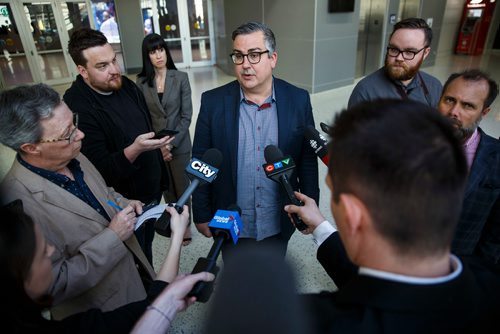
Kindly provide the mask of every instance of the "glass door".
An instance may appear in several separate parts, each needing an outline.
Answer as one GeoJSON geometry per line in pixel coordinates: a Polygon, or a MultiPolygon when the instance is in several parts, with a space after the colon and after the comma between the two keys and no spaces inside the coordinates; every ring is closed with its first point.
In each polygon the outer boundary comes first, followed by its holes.
{"type": "Polygon", "coordinates": [[[67,42],[63,44],[60,31],[62,29],[56,20],[54,3],[50,2],[23,2],[23,9],[24,14],[31,30],[31,41],[34,45],[32,55],[35,59],[35,64],[38,70],[35,74],[35,79],[39,82],[44,82],[50,84],[55,84],[65,82],[71,78],[69,69],[63,51],[62,45],[67,45],[67,42]]]}
{"type": "Polygon", "coordinates": [[[175,64],[179,67],[188,67],[205,66],[214,64],[213,45],[213,30],[211,26],[212,19],[211,14],[211,2],[206,0],[141,0],[141,4],[143,16],[145,33],[155,32],[161,35],[166,41],[175,64]],[[158,15],[153,15],[153,13],[158,13],[158,15]]]}
{"type": "Polygon", "coordinates": [[[84,0],[68,1],[64,2],[57,0],[35,1],[11,0],[0,0],[0,87],[5,88],[25,84],[40,82],[51,84],[58,84],[71,82],[78,73],[67,51],[67,45],[72,32],[81,27],[90,27],[91,25],[88,14],[88,6],[84,0]]]}
{"type": "Polygon", "coordinates": [[[20,34],[18,27],[18,23],[14,17],[13,10],[10,2],[0,2],[0,83],[3,89],[13,86],[32,83],[34,82],[23,43],[20,34]]]}

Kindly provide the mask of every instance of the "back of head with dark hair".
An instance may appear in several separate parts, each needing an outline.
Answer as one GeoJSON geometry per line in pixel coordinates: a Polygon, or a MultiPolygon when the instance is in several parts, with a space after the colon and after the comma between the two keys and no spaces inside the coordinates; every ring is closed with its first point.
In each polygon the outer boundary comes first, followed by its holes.
{"type": "Polygon", "coordinates": [[[469,69],[458,73],[451,74],[445,83],[442,91],[444,95],[444,93],[451,82],[458,78],[461,78],[466,81],[477,82],[484,80],[488,83],[489,91],[486,99],[484,102],[483,108],[489,108],[499,94],[499,87],[497,83],[487,74],[478,69],[469,69]]]}
{"type": "Polygon", "coordinates": [[[0,225],[0,264],[2,271],[1,300],[8,303],[8,307],[2,311],[7,317],[8,321],[3,323],[4,328],[11,326],[18,329],[23,326],[26,329],[32,326],[36,327],[35,323],[40,320],[40,310],[27,294],[24,287],[24,282],[28,277],[35,254],[36,242],[34,224],[31,218],[24,213],[21,200],[17,200],[9,204],[0,208],[0,214],[2,218],[2,222],[0,225]]]}
{"type": "Polygon", "coordinates": [[[88,28],[82,28],[73,32],[70,38],[68,45],[68,51],[74,62],[77,66],[80,65],[85,67],[87,63],[87,59],[83,55],[83,51],[89,48],[98,46],[102,46],[108,43],[108,42],[105,36],[102,32],[88,28]]]}
{"type": "Polygon", "coordinates": [[[166,51],[167,61],[166,65],[167,69],[177,70],[172,58],[167,44],[163,38],[157,34],[153,33],[148,35],[143,39],[142,46],[142,60],[143,66],[141,72],[137,76],[143,78],[141,82],[147,82],[150,87],[153,87],[153,82],[155,77],[155,73],[154,68],[149,57],[150,52],[163,48],[166,51]]]}
{"type": "Polygon", "coordinates": [[[293,274],[290,268],[285,262],[282,255],[274,248],[258,247],[253,246],[241,249],[233,253],[231,259],[225,266],[221,276],[218,280],[216,293],[214,294],[204,332],[208,334],[216,334],[285,333],[291,334],[307,333],[309,329],[309,319],[296,293],[293,274]]]}
{"type": "Polygon", "coordinates": [[[0,94],[0,142],[18,152],[22,144],[27,143],[36,143],[42,138],[42,128],[40,124],[41,120],[52,117],[53,110],[61,103],[61,99],[58,93],[52,88],[44,84],[37,84],[30,86],[21,86],[5,91],[0,94]]]}
{"type": "Polygon", "coordinates": [[[420,18],[408,18],[400,21],[395,24],[392,31],[391,36],[398,30],[401,29],[420,29],[424,31],[425,37],[426,46],[429,47],[431,44],[433,35],[432,30],[428,25],[424,19],[420,18]]]}
{"type": "Polygon", "coordinates": [[[465,158],[460,144],[449,122],[432,108],[418,102],[395,100],[381,100],[360,104],[348,110],[344,110],[335,118],[331,133],[329,174],[333,183],[333,201],[338,202],[340,194],[347,193],[354,194],[365,204],[370,213],[376,230],[401,254],[424,256],[437,254],[449,250],[455,226],[459,218],[467,169],[465,158]]]}
{"type": "Polygon", "coordinates": [[[264,33],[264,39],[266,47],[269,50],[268,57],[271,57],[276,50],[276,41],[275,36],[272,30],[268,26],[264,24],[259,22],[251,21],[241,25],[232,32],[232,40],[234,41],[238,35],[244,35],[249,34],[260,31],[264,33]]]}

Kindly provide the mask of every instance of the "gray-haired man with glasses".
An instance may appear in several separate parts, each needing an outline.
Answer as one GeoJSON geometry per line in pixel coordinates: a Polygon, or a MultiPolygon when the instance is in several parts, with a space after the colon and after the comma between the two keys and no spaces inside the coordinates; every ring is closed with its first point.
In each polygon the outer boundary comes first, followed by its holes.
{"type": "Polygon", "coordinates": [[[51,309],[52,317],[57,320],[91,308],[98,308],[104,311],[112,310],[125,304],[145,299],[146,293],[142,279],[151,280],[155,274],[133,233],[137,214],[142,213],[142,202],[128,200],[107,186],[101,175],[80,151],[84,134],[78,127],[78,115],[73,113],[52,88],[43,84],[19,87],[0,93],[0,143],[18,152],[13,164],[0,186],[0,203],[8,203],[16,199],[21,199],[25,210],[41,227],[46,238],[55,248],[51,257],[52,269],[55,279],[48,293],[54,298],[51,309]],[[124,209],[119,210],[107,203],[109,202],[124,209]]]}
{"type": "MultiPolygon", "coordinates": [[[[193,219],[198,230],[207,237],[211,236],[208,224],[217,209],[225,209],[236,203],[241,209],[243,226],[238,243],[235,249],[247,246],[273,244],[283,255],[286,253],[287,243],[294,230],[283,208],[286,196],[280,192],[279,185],[267,178],[261,166],[265,163],[264,152],[267,145],[277,145],[283,153],[292,157],[296,165],[295,172],[289,180],[293,187],[317,200],[319,196],[318,181],[317,159],[312,151],[308,147],[303,135],[305,129],[308,125],[315,126],[308,92],[272,76],[278,58],[274,33],[266,25],[256,22],[249,22],[238,27],[232,34],[233,48],[230,57],[233,63],[237,80],[216,89],[203,93],[199,115],[197,121],[193,146],[193,157],[201,158],[208,148],[216,148],[222,152],[224,159],[217,178],[211,186],[199,188],[193,195],[193,219]]],[[[223,249],[223,256],[225,261],[231,244],[227,243],[223,249]]]]}
{"type": "Polygon", "coordinates": [[[351,107],[362,102],[385,98],[409,99],[421,102],[432,107],[437,107],[441,92],[442,86],[438,79],[426,73],[419,70],[421,65],[430,53],[430,47],[432,39],[432,30],[422,18],[407,18],[395,24],[389,40],[385,61],[385,66],[362,79],[355,87],[349,99],[348,106],[351,107]]]}

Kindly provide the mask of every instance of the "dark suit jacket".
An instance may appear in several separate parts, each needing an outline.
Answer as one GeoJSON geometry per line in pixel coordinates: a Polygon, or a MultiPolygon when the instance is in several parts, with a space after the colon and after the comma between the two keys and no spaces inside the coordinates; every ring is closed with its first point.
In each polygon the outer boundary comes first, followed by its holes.
{"type": "MultiPolygon", "coordinates": [[[[223,86],[202,94],[200,111],[197,121],[193,146],[193,157],[201,158],[208,148],[215,148],[221,151],[223,158],[223,162],[216,180],[211,185],[198,188],[193,194],[193,219],[195,223],[204,223],[210,221],[217,209],[225,209],[236,203],[237,191],[236,187],[238,174],[237,167],[240,94],[240,87],[237,80],[223,86]]],[[[274,86],[278,117],[278,146],[283,153],[292,157],[297,167],[291,178],[292,187],[319,202],[318,174],[317,158],[308,146],[303,134],[306,127],[314,124],[309,95],[305,90],[296,87],[280,79],[274,78],[274,86]]],[[[281,217],[281,229],[282,237],[288,240],[295,229],[284,211],[281,217]]],[[[283,205],[287,202],[286,194],[282,193],[281,200],[283,205]]]]}
{"type": "Polygon", "coordinates": [[[391,281],[366,275],[357,275],[357,268],[347,259],[337,232],[322,243],[318,251],[318,257],[339,288],[338,292],[304,295],[304,301],[315,324],[311,332],[322,333],[459,333],[465,332],[481,333],[495,322],[500,309],[500,280],[498,275],[479,262],[462,262],[463,270],[456,278],[440,284],[422,285],[391,281]]]}
{"type": "Polygon", "coordinates": [[[452,245],[452,252],[458,255],[478,255],[500,265],[500,140],[489,136],[480,129],[481,139],[470,172],[466,186],[462,210],[452,245]]]}

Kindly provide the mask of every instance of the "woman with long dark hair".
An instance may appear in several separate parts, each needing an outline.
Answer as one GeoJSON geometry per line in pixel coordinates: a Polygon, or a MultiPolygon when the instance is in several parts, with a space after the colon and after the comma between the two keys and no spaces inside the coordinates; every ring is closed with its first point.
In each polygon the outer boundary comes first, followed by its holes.
{"type": "MultiPolygon", "coordinates": [[[[156,132],[166,129],[178,131],[174,140],[163,148],[162,152],[170,178],[169,189],[163,194],[166,202],[176,202],[189,185],[189,180],[183,171],[190,160],[192,146],[189,131],[192,113],[191,89],[187,74],[177,70],[167,45],[163,38],[157,34],[150,34],[145,37],[142,44],[142,58],[143,64],[142,71],[138,74],[136,82],[139,88],[143,93],[152,119],[153,127],[156,132]]],[[[184,237],[184,245],[188,245],[191,240],[191,232],[189,227],[184,237]]]]}
{"type": "Polygon", "coordinates": [[[181,216],[172,208],[167,208],[172,215],[172,240],[168,254],[156,280],[150,287],[147,299],[129,304],[108,312],[103,312],[97,309],[91,309],[85,312],[75,314],[60,321],[49,320],[42,316],[42,310],[51,306],[52,299],[48,292],[53,281],[52,266],[50,257],[55,248],[45,238],[40,227],[23,211],[22,202],[17,200],[0,209],[2,220],[0,227],[0,264],[2,271],[0,290],[0,297],[5,306],[0,316],[3,331],[7,333],[120,333],[129,333],[134,327],[134,332],[163,333],[167,330],[176,313],[185,309],[195,301],[195,297],[185,297],[197,281],[210,281],[214,276],[206,272],[174,279],[177,273],[182,237],[188,222],[187,211],[181,216]],[[165,290],[166,282],[172,282],[165,290]]]}

